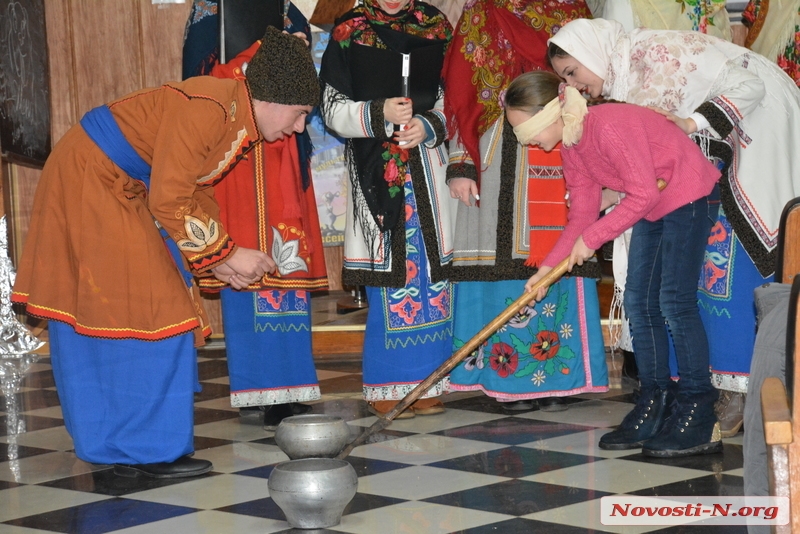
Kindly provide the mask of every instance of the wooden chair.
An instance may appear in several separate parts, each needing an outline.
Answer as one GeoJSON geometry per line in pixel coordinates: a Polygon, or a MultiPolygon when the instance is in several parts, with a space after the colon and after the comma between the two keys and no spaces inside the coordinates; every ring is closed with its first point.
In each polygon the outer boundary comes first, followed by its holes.
{"type": "Polygon", "coordinates": [[[787,329],[786,358],[786,388],[778,377],[770,377],[765,380],[761,392],[763,422],[769,465],[770,495],[785,496],[790,499],[790,524],[773,527],[773,531],[780,534],[795,532],[800,532],[800,418],[795,425],[794,415],[800,416],[800,395],[794,396],[793,391],[800,391],[800,373],[796,372],[795,362],[800,344],[795,341],[799,318],[797,313],[800,294],[800,261],[800,196],[787,203],[781,217],[777,253],[778,261],[775,277],[776,281],[792,284],[787,329]]]}

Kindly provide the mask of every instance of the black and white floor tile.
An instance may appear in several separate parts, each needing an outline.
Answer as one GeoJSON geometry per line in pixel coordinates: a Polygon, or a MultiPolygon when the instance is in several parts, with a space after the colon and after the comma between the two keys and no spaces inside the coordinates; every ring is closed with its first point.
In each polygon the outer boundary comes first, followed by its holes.
{"type": "MultiPolygon", "coordinates": [[[[631,407],[629,394],[622,390],[570,398],[569,410],[562,412],[508,412],[491,399],[477,393],[446,396],[447,413],[397,421],[347,458],[359,475],[358,491],[338,526],[326,530],[306,531],[290,529],[281,510],[270,498],[266,482],[274,465],[287,459],[276,445],[272,433],[240,419],[229,403],[224,350],[201,351],[200,372],[203,390],[196,398],[195,456],[213,461],[214,471],[196,479],[162,481],[114,477],[109,466],[88,464],[76,458],[63,423],[48,358],[44,356],[30,369],[14,399],[0,398],[0,534],[69,533],[86,534],[269,533],[310,532],[317,534],[437,534],[643,532],[707,532],[744,533],[744,527],[611,527],[600,523],[600,498],[607,495],[742,495],[742,435],[726,440],[723,454],[668,460],[645,458],[637,451],[609,452],[597,448],[598,438],[619,422],[631,407]],[[17,403],[22,423],[16,434],[7,425],[9,414],[2,408],[17,403]]],[[[319,364],[318,370],[324,399],[314,404],[314,412],[339,415],[350,424],[353,436],[375,420],[360,397],[360,370],[358,364],[319,364]]]]}

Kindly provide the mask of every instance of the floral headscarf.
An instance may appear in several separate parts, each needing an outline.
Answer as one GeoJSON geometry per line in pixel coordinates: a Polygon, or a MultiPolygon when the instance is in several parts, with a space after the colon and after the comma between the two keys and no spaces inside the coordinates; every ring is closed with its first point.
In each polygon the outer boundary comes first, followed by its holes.
{"type": "Polygon", "coordinates": [[[503,113],[503,99],[507,85],[521,73],[533,70],[550,70],[546,58],[547,40],[567,22],[577,18],[592,16],[584,0],[567,0],[559,2],[531,0],[469,0],[465,6],[447,55],[443,74],[447,88],[445,95],[445,111],[451,136],[457,132],[462,144],[480,173],[479,139],[503,113]],[[472,87],[464,87],[469,82],[472,87]]]}
{"type": "MultiPolygon", "coordinates": [[[[391,15],[381,10],[376,0],[365,0],[364,4],[349,11],[338,20],[323,58],[320,78],[323,84],[332,87],[340,94],[352,100],[363,100],[354,97],[359,83],[364,83],[364,73],[353,72],[352,52],[355,45],[398,51],[412,44],[426,41],[448,43],[452,36],[452,29],[444,14],[429,4],[412,0],[397,14],[391,15]],[[387,44],[387,34],[394,40],[387,44]]],[[[359,220],[365,236],[371,233],[365,220],[369,215],[382,232],[393,229],[403,211],[403,186],[412,152],[420,148],[408,150],[401,147],[390,137],[348,139],[346,148],[351,182],[358,193],[355,197],[354,216],[359,220]]],[[[420,113],[429,109],[418,109],[415,99],[413,112],[420,113]]],[[[401,94],[385,94],[383,98],[397,97],[401,94]]],[[[330,102],[323,102],[323,115],[330,102]]],[[[435,102],[437,95],[431,94],[430,100],[435,102]]]]}

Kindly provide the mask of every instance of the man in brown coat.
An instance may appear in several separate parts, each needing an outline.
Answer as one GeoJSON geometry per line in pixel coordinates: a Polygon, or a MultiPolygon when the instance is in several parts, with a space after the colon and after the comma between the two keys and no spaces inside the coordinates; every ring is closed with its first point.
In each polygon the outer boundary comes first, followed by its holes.
{"type": "Polygon", "coordinates": [[[133,93],[91,111],[59,141],[46,163],[35,197],[31,225],[11,299],[26,305],[29,314],[50,320],[51,360],[67,429],[73,439],[77,456],[90,463],[114,464],[117,475],[165,478],[193,476],[211,471],[211,462],[189,458],[193,450],[193,394],[198,389],[196,348],[210,332],[194,278],[212,276],[240,290],[276,269],[273,260],[262,251],[239,247],[221,225],[212,187],[258,143],[275,141],[304,129],[306,116],[319,101],[319,88],[314,64],[302,40],[269,28],[244,81],[199,77],[133,93]]]}

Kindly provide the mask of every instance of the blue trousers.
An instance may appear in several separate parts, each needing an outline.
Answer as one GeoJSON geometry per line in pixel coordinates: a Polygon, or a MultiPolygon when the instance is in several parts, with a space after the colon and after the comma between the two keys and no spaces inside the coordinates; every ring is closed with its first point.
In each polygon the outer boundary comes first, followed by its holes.
{"type": "Polygon", "coordinates": [[[642,389],[666,388],[670,381],[669,354],[669,336],[664,326],[665,320],[674,343],[679,373],[679,391],[687,396],[707,392],[713,389],[710,379],[708,339],[700,316],[697,301],[697,284],[704,257],[706,243],[713,220],[709,200],[705,197],[686,205],[653,222],[642,219],[633,227],[626,284],[624,306],[630,322],[636,361],[642,389]]]}
{"type": "Polygon", "coordinates": [[[115,340],[94,338],[78,334],[68,325],[50,320],[49,327],[52,367],[66,428],[73,440],[77,457],[88,462],[102,464],[126,463],[133,464],[171,462],[193,451],[193,412],[194,392],[199,390],[196,351],[192,332],[157,342],[137,340],[115,340]]]}

